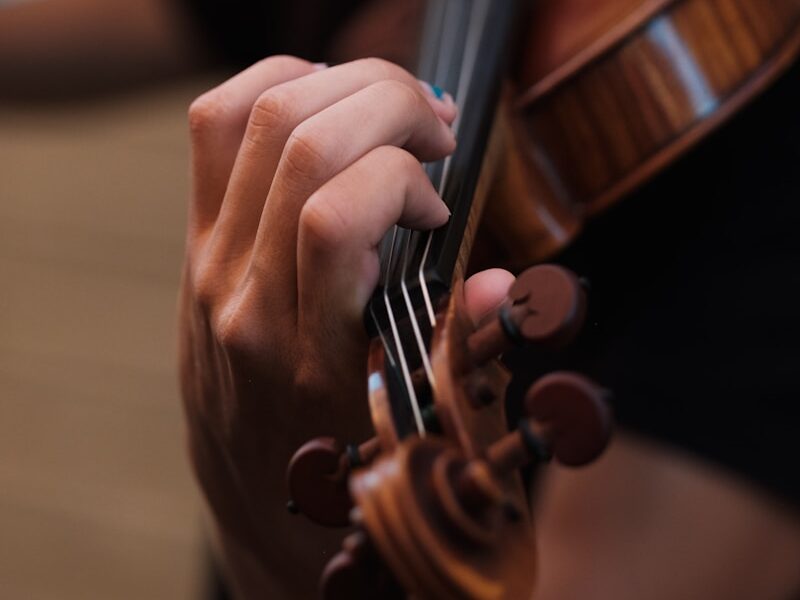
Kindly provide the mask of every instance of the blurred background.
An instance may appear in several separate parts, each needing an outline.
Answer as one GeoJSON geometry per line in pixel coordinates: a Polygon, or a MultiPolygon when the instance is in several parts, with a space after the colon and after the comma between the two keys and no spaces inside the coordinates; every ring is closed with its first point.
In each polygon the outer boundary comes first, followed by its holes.
{"type": "Polygon", "coordinates": [[[201,504],[186,463],[175,365],[174,314],[182,251],[187,185],[186,105],[210,83],[206,77],[108,97],[62,103],[37,103],[0,106],[0,598],[51,599],[197,598],[202,579],[201,504]]]}
{"type": "Polygon", "coordinates": [[[0,3],[0,599],[199,599],[205,582],[202,504],[186,462],[175,363],[175,309],[184,234],[184,216],[188,191],[186,109],[191,100],[225,75],[186,61],[160,59],[169,52],[181,57],[187,44],[180,22],[161,17],[155,1],[33,0],[0,3]]]}

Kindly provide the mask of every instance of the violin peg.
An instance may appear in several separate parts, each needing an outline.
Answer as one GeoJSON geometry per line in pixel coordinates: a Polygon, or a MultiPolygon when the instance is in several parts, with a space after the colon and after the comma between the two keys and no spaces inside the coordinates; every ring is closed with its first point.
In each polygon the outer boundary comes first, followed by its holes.
{"type": "Polygon", "coordinates": [[[321,597],[325,600],[351,600],[357,598],[384,598],[388,600],[399,600],[406,596],[380,560],[376,551],[363,531],[357,531],[345,538],[342,550],[333,557],[324,570],[321,579],[321,597]]]}
{"type": "Polygon", "coordinates": [[[509,302],[498,311],[497,317],[481,327],[468,338],[467,345],[473,364],[480,365],[515,346],[534,344],[545,349],[558,349],[570,343],[582,327],[586,312],[586,293],[580,281],[570,270],[554,265],[538,265],[523,272],[512,285],[509,291],[509,302]]]}
{"type": "Polygon", "coordinates": [[[330,560],[323,571],[320,584],[321,590],[320,596],[325,600],[345,600],[351,598],[364,598],[368,597],[365,592],[360,566],[355,558],[345,551],[341,551],[330,560]]]}
{"type": "Polygon", "coordinates": [[[374,438],[358,446],[350,445],[342,449],[335,439],[328,437],[320,437],[305,443],[292,457],[287,470],[287,481],[291,500],[287,504],[287,509],[293,513],[301,513],[318,524],[331,527],[346,526],[350,524],[349,514],[353,506],[347,487],[347,476],[351,469],[369,463],[379,449],[378,440],[374,438]]]}
{"type": "Polygon", "coordinates": [[[528,343],[532,343],[548,348],[560,348],[571,342],[577,334],[584,322],[586,311],[586,294],[577,276],[568,269],[555,265],[538,265],[523,272],[512,285],[509,291],[509,298],[512,303],[510,313],[510,323],[517,327],[517,331],[512,333],[528,343]]]}
{"type": "Polygon", "coordinates": [[[540,379],[527,393],[525,404],[526,418],[521,421],[517,430],[505,435],[486,449],[485,456],[486,463],[494,474],[502,477],[532,462],[537,463],[548,462],[553,455],[562,465],[574,467],[590,463],[604,451],[610,439],[612,418],[606,399],[609,393],[585,377],[574,373],[562,372],[548,375],[540,379]]]}
{"type": "Polygon", "coordinates": [[[333,438],[323,437],[314,439],[303,445],[293,456],[287,469],[287,481],[291,500],[287,506],[291,506],[291,512],[301,513],[318,524],[331,527],[344,526],[349,524],[348,516],[353,504],[347,489],[342,458],[344,452],[333,438]]]}
{"type": "Polygon", "coordinates": [[[591,462],[603,452],[609,442],[612,428],[612,416],[607,401],[610,393],[582,375],[569,372],[559,372],[544,376],[528,390],[525,400],[525,414],[533,420],[532,429],[536,436],[546,444],[557,459],[566,466],[579,466],[591,462]]]}

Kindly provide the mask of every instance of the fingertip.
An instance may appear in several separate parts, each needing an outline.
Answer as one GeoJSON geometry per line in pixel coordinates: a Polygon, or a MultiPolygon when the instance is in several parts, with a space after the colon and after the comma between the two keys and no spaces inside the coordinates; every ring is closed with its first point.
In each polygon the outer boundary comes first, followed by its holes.
{"type": "Polygon", "coordinates": [[[438,228],[446,224],[451,215],[451,211],[444,201],[431,189],[430,199],[422,202],[409,203],[397,224],[403,227],[415,230],[426,231],[438,228]]]}
{"type": "Polygon", "coordinates": [[[454,130],[447,124],[443,124],[445,138],[447,142],[446,147],[447,148],[446,152],[448,155],[452,153],[456,149],[457,141],[454,130]]]}
{"type": "Polygon", "coordinates": [[[480,272],[470,277],[465,283],[464,291],[466,308],[470,317],[476,325],[500,307],[507,297],[508,291],[515,278],[513,274],[503,269],[496,268],[480,272]]]}
{"type": "Polygon", "coordinates": [[[458,112],[457,106],[452,96],[447,92],[438,86],[433,85],[423,80],[419,80],[420,85],[424,92],[427,99],[437,116],[445,122],[449,127],[454,121],[458,112]]]}
{"type": "Polygon", "coordinates": [[[446,123],[448,127],[452,125],[456,118],[458,113],[458,108],[450,94],[445,93],[442,100],[431,102],[434,112],[446,123]]]}
{"type": "Polygon", "coordinates": [[[434,227],[439,227],[445,224],[449,220],[452,215],[452,213],[447,204],[437,195],[437,200],[435,212],[435,219],[437,223],[434,227]]]}

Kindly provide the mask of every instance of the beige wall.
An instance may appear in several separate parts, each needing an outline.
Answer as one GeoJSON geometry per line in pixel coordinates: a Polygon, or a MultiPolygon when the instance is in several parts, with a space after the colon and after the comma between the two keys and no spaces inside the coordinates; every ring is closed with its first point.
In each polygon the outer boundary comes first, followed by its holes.
{"type": "Polygon", "coordinates": [[[182,251],[187,162],[184,107],[207,84],[196,82],[73,107],[18,109],[0,108],[0,598],[39,599],[177,599],[197,597],[200,568],[200,503],[186,466],[174,364],[174,306],[182,251]]]}

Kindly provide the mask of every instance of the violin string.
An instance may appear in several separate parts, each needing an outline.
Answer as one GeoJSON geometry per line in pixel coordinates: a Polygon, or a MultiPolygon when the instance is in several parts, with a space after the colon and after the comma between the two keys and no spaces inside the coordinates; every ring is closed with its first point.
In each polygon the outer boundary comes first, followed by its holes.
{"type": "MultiPolygon", "coordinates": [[[[406,307],[414,336],[427,380],[432,390],[436,389],[435,377],[426,344],[421,332],[420,326],[408,287],[408,280],[409,256],[411,245],[411,235],[405,237],[405,243],[403,248],[402,269],[400,280],[401,286],[401,291],[406,307]]],[[[443,48],[448,50],[451,55],[455,45],[452,41],[455,27],[446,24],[456,23],[460,20],[448,14],[454,6],[460,6],[460,3],[446,2],[438,5],[437,10],[439,21],[439,29],[437,37],[439,44],[433,60],[435,65],[436,81],[440,81],[442,66],[451,62],[450,56],[443,53],[443,48]]],[[[427,288],[422,294],[428,297],[426,305],[431,303],[427,288]]]]}
{"type": "Polygon", "coordinates": [[[391,367],[396,369],[396,362],[393,353],[385,336],[382,330],[379,326],[379,321],[375,312],[374,305],[370,302],[369,309],[371,318],[376,327],[377,330],[391,367]]]}
{"type": "MultiPolygon", "coordinates": [[[[459,80],[458,88],[455,97],[460,101],[466,96],[471,85],[482,32],[481,26],[484,22],[488,13],[489,5],[492,0],[476,0],[472,3],[468,23],[468,32],[465,44],[465,48],[459,72],[463,75],[459,80]]],[[[440,194],[443,190],[443,184],[447,179],[453,155],[451,154],[445,159],[441,181],[442,189],[439,190],[440,194]]],[[[452,127],[454,132],[457,136],[463,117],[463,110],[458,112],[452,127]]]]}
{"type": "MultiPolygon", "coordinates": [[[[479,35],[480,31],[479,25],[484,21],[489,7],[490,0],[478,0],[473,3],[470,11],[468,33],[460,72],[465,76],[460,79],[455,95],[456,101],[461,101],[466,94],[471,84],[479,44],[475,37],[479,35]],[[476,17],[476,6],[481,9],[476,17]]],[[[433,239],[433,230],[427,236],[425,247],[417,274],[429,320],[432,327],[436,326],[436,314],[432,303],[427,281],[424,274],[433,239]]],[[[445,159],[437,191],[441,198],[449,171],[451,159],[452,154],[445,159]]],[[[453,124],[453,132],[457,136],[463,112],[459,111],[453,124]]]]}
{"type": "MultiPolygon", "coordinates": [[[[479,0],[472,3],[468,15],[468,33],[464,43],[458,88],[456,94],[460,98],[466,94],[472,79],[472,72],[477,54],[477,43],[475,39],[481,30],[476,27],[476,23],[480,24],[485,16],[487,4],[479,0]],[[476,6],[483,8],[482,14],[476,12],[476,6]]],[[[406,236],[403,251],[403,265],[401,275],[401,291],[405,302],[413,332],[428,382],[432,390],[436,390],[436,383],[429,355],[419,324],[409,291],[407,278],[411,236],[406,236]]],[[[441,44],[452,53],[456,44],[451,40],[454,27],[450,26],[448,34],[442,34],[439,39],[448,41],[440,43],[440,50],[437,54],[438,61],[437,78],[442,77],[441,70],[452,60],[448,57],[442,60],[441,44]]],[[[420,282],[429,318],[433,314],[431,326],[435,326],[435,315],[430,298],[427,282],[421,277],[420,282]]],[[[446,23],[457,23],[461,20],[453,14],[444,19],[446,23]]],[[[429,251],[429,244],[427,243],[420,269],[421,274],[429,251]]],[[[439,185],[440,195],[445,176],[443,172],[439,185]]],[[[448,8],[456,6],[460,8],[461,4],[449,3],[448,8]]],[[[454,132],[457,132],[459,119],[454,124],[454,132]]],[[[432,233],[428,233],[428,240],[432,239],[432,233]]]]}
{"type": "MultiPolygon", "coordinates": [[[[383,286],[383,298],[403,376],[417,429],[421,437],[425,436],[426,431],[419,403],[409,369],[404,345],[399,333],[397,319],[389,294],[388,282],[395,253],[402,248],[403,262],[401,277],[401,289],[422,360],[425,372],[431,387],[435,389],[435,381],[428,353],[420,330],[407,285],[407,276],[411,235],[396,225],[392,229],[390,246],[383,276],[386,285],[383,286]]],[[[455,46],[451,39],[454,34],[454,26],[446,27],[451,23],[458,23],[459,19],[452,17],[448,19],[448,8],[464,6],[459,2],[447,2],[439,24],[440,33],[436,59],[436,78],[440,80],[442,68],[448,68],[450,60],[441,60],[442,46],[452,51],[455,46]],[[441,31],[442,27],[447,30],[447,34],[441,31]]],[[[435,317],[428,287],[423,275],[424,265],[429,253],[432,235],[429,233],[419,272],[421,287],[431,325],[435,325],[435,317]]],[[[471,3],[468,19],[468,31],[460,73],[464,74],[465,57],[476,54],[467,52],[470,46],[469,40],[475,38],[475,5],[482,2],[471,3]]],[[[383,333],[373,306],[370,306],[370,316],[375,324],[392,366],[396,366],[389,344],[383,333]]],[[[472,80],[469,70],[466,78],[460,76],[456,98],[461,98],[465,90],[463,79],[472,80]]],[[[444,165],[445,169],[439,179],[438,191],[441,194],[449,161],[449,156],[444,165]]],[[[452,126],[455,134],[461,119],[457,118],[452,126]]]]}
{"type": "MultiPolygon", "coordinates": [[[[391,269],[392,255],[402,247],[403,265],[400,278],[401,290],[427,379],[431,389],[435,389],[436,385],[426,345],[422,335],[408,288],[408,270],[411,235],[398,235],[400,228],[395,226],[392,232],[392,245],[387,266],[387,281],[391,269]],[[398,245],[398,237],[402,240],[398,245]]],[[[387,312],[401,368],[408,392],[408,397],[420,437],[425,437],[426,431],[419,402],[408,367],[408,361],[403,342],[400,338],[396,315],[386,285],[383,292],[383,299],[387,312]]],[[[444,2],[444,10],[438,10],[439,22],[436,26],[440,33],[435,39],[439,40],[433,60],[437,77],[443,63],[442,56],[443,47],[454,47],[452,40],[445,44],[443,40],[452,37],[454,27],[447,27],[447,23],[458,22],[453,18],[448,18],[449,9],[460,3],[444,2]],[[445,34],[442,29],[449,30],[449,34],[445,34]]],[[[429,296],[426,288],[425,293],[429,296]]]]}
{"type": "MultiPolygon", "coordinates": [[[[371,299],[368,304],[369,310],[369,316],[380,338],[387,357],[392,368],[396,369],[396,361],[391,347],[388,340],[385,336],[375,309],[375,302],[371,299]]],[[[380,255],[379,262],[386,262],[388,232],[380,244],[379,253],[380,255]]],[[[386,284],[388,269],[388,263],[387,268],[380,271],[378,284],[379,288],[383,288],[386,284]]]]}
{"type": "MultiPolygon", "coordinates": [[[[400,228],[395,226],[392,232],[392,246],[387,267],[387,282],[392,263],[391,256],[402,248],[403,264],[400,279],[400,286],[406,308],[428,382],[432,389],[437,388],[426,346],[408,289],[407,278],[411,237],[404,230],[402,235],[398,235],[400,228]],[[398,238],[403,238],[398,245],[398,238]]],[[[387,312],[401,368],[408,392],[408,398],[420,437],[425,437],[426,430],[418,397],[408,367],[408,361],[403,342],[400,338],[396,315],[386,285],[383,292],[383,299],[387,312]]],[[[444,9],[437,10],[439,22],[436,26],[440,34],[434,38],[438,40],[432,61],[437,78],[444,62],[442,59],[443,48],[451,48],[455,45],[450,39],[453,35],[453,27],[447,27],[449,23],[458,22],[448,13],[461,2],[444,2],[444,9]],[[447,44],[443,43],[447,39],[447,44]]]]}
{"type": "MultiPolygon", "coordinates": [[[[456,51],[459,31],[458,26],[461,22],[465,4],[464,0],[452,0],[444,2],[444,7],[442,11],[442,23],[439,33],[434,67],[431,71],[432,81],[439,85],[444,85],[454,62],[453,55],[456,51]]],[[[460,71],[456,71],[456,76],[460,75],[460,71]]]]}
{"type": "MultiPolygon", "coordinates": [[[[420,437],[425,437],[426,432],[419,403],[410,374],[406,357],[402,341],[400,337],[397,322],[389,295],[388,286],[384,286],[383,297],[397,351],[402,373],[404,379],[416,426],[420,437]]],[[[392,242],[387,263],[387,277],[390,270],[394,253],[397,236],[399,228],[395,225],[392,236],[392,242]]]]}
{"type": "Polygon", "coordinates": [[[412,327],[428,382],[432,390],[436,390],[435,378],[426,345],[422,336],[415,310],[412,303],[407,284],[408,258],[408,250],[410,246],[406,244],[403,260],[403,267],[401,277],[401,289],[409,315],[412,327]]]}
{"type": "MultiPolygon", "coordinates": [[[[446,13],[455,9],[462,9],[464,5],[460,2],[444,2],[443,17],[445,23],[452,25],[444,32],[440,31],[439,40],[439,51],[436,58],[441,57],[443,47],[450,50],[446,60],[439,60],[433,70],[435,81],[444,81],[447,75],[447,70],[453,67],[451,56],[455,44],[452,39],[456,32],[452,24],[460,22],[456,15],[446,13]]],[[[436,316],[427,282],[424,276],[424,271],[433,237],[433,232],[429,231],[427,237],[417,276],[430,326],[434,328],[436,324],[436,316]]],[[[440,197],[444,186],[444,173],[439,171],[438,182],[433,182],[440,197]]],[[[453,128],[454,134],[458,132],[454,121],[453,128]]],[[[454,100],[459,101],[457,92],[454,100]]]]}

